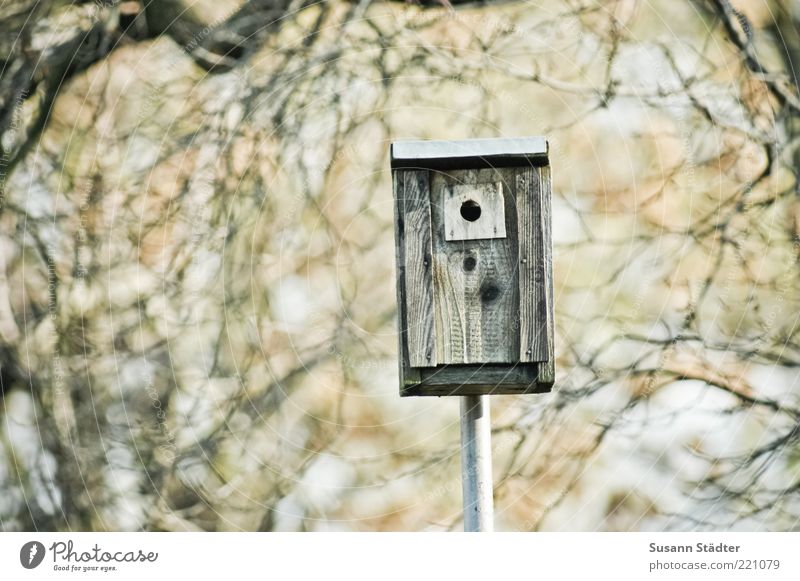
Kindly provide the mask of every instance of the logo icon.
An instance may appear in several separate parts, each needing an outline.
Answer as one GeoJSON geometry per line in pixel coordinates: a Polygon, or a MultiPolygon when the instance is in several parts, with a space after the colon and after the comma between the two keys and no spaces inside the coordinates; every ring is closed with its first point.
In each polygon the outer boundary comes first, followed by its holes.
{"type": "Polygon", "coordinates": [[[23,567],[27,569],[33,569],[40,565],[45,556],[45,548],[43,544],[37,541],[32,541],[24,544],[20,551],[20,561],[23,567]]]}

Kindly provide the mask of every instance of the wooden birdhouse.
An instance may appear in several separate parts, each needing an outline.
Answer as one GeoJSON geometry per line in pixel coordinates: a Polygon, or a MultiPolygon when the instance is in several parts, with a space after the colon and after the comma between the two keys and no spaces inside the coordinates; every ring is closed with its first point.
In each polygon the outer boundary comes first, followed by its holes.
{"type": "Polygon", "coordinates": [[[402,141],[391,144],[395,217],[400,373],[401,396],[511,394],[550,392],[554,381],[553,306],[551,220],[551,185],[547,141],[540,137],[510,139],[479,139],[460,141],[402,141]]]}

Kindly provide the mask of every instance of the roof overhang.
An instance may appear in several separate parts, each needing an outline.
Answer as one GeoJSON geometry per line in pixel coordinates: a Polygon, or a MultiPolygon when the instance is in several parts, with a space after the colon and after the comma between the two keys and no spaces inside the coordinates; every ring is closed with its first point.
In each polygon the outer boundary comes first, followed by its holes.
{"type": "Polygon", "coordinates": [[[441,140],[398,141],[391,144],[391,168],[396,169],[473,169],[503,167],[516,167],[530,165],[540,166],[548,164],[548,141],[543,137],[475,139],[453,141],[441,140]]]}

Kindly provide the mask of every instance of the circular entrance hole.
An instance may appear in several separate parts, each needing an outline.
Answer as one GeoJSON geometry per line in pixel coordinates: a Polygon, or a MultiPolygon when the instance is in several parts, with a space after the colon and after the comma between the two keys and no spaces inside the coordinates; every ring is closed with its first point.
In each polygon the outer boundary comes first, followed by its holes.
{"type": "Polygon", "coordinates": [[[480,205],[476,202],[472,200],[468,200],[463,202],[460,209],[460,213],[463,219],[472,222],[478,220],[481,215],[481,210],[480,205]]]}

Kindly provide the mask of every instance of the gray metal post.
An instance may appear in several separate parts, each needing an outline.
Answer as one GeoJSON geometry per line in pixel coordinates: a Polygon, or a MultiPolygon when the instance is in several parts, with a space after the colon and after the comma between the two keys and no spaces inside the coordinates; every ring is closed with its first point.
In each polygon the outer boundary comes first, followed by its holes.
{"type": "Polygon", "coordinates": [[[464,527],[465,532],[493,532],[493,493],[491,447],[491,425],[489,395],[461,397],[461,456],[464,527]]]}

